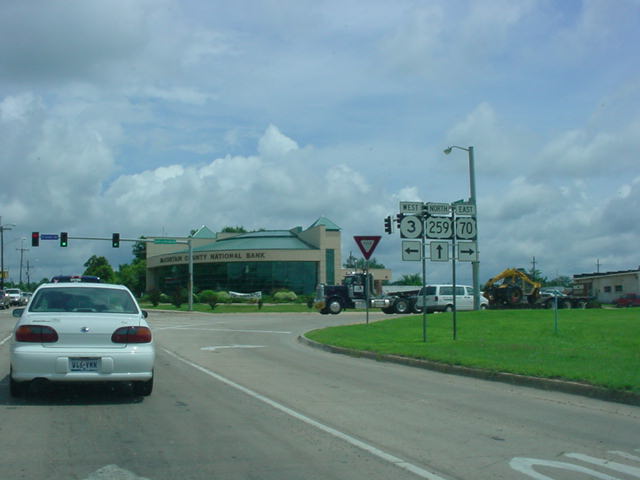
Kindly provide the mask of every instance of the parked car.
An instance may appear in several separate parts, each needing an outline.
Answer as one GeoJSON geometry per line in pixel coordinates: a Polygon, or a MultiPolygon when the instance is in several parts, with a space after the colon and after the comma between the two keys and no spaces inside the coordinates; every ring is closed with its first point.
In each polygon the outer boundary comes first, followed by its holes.
{"type": "Polygon", "coordinates": [[[0,309],[5,309],[10,307],[11,303],[10,297],[9,296],[4,290],[0,290],[0,309]]]}
{"type": "Polygon", "coordinates": [[[640,306],[640,295],[632,293],[622,296],[614,301],[615,307],[627,307],[640,306]]]}
{"type": "MultiPolygon", "coordinates": [[[[416,303],[416,307],[422,308],[424,304],[423,299],[426,294],[427,312],[442,311],[452,311],[454,298],[453,285],[428,285],[420,290],[417,296],[416,303]],[[422,292],[426,287],[426,291],[422,292]]],[[[456,311],[467,310],[473,310],[474,296],[474,291],[473,287],[465,285],[456,285],[456,311]]],[[[487,309],[489,302],[487,298],[482,295],[480,297],[480,309],[487,309]]]]}
{"type": "Polygon", "coordinates": [[[139,306],[130,291],[125,286],[112,284],[75,282],[71,283],[47,283],[38,287],[27,307],[14,309],[13,316],[20,318],[15,325],[10,351],[10,392],[14,397],[25,393],[32,380],[58,382],[132,382],[134,394],[145,396],[152,393],[154,374],[155,349],[151,331],[145,319],[147,315],[139,306]]]}

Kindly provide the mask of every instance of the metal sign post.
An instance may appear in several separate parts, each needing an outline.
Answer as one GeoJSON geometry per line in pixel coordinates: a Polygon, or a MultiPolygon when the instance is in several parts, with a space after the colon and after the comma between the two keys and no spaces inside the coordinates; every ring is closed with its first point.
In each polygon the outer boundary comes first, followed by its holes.
{"type": "Polygon", "coordinates": [[[365,259],[364,277],[365,299],[366,325],[369,325],[369,306],[370,302],[369,291],[369,260],[381,238],[380,236],[354,236],[354,239],[362,253],[365,259]]]}

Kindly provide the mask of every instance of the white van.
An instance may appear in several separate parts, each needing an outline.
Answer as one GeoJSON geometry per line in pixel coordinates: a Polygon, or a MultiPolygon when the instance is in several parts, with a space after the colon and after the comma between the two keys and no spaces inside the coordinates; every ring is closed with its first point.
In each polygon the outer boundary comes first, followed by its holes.
{"type": "MultiPolygon", "coordinates": [[[[430,285],[426,286],[426,298],[427,312],[442,311],[448,312],[453,311],[453,287],[450,283],[449,285],[430,285]]],[[[456,311],[467,310],[473,310],[474,291],[473,287],[465,285],[456,285],[456,311]]],[[[423,288],[417,295],[416,306],[420,308],[423,307],[423,288]]],[[[487,309],[489,302],[487,298],[482,295],[480,297],[480,309],[487,309]]]]}

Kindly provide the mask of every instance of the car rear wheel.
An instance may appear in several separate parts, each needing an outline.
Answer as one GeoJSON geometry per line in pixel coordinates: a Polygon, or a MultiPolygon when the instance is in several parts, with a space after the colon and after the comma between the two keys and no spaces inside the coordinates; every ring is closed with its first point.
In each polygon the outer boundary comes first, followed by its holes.
{"type": "Polygon", "coordinates": [[[13,397],[20,397],[25,395],[27,391],[29,386],[29,382],[19,382],[15,381],[10,372],[10,395],[13,397]]]}
{"type": "Polygon", "coordinates": [[[153,375],[150,380],[146,381],[139,381],[133,382],[133,391],[135,395],[142,396],[148,396],[152,393],[153,387],[153,375]]]}

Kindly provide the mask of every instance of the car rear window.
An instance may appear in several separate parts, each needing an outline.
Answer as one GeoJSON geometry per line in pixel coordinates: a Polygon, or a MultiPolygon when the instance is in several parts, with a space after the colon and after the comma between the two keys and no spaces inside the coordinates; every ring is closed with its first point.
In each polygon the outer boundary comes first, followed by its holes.
{"type": "Polygon", "coordinates": [[[38,291],[35,295],[29,308],[29,312],[80,312],[117,313],[132,314],[139,313],[135,302],[129,292],[119,289],[83,287],[84,288],[61,287],[59,288],[45,288],[38,291]]]}

